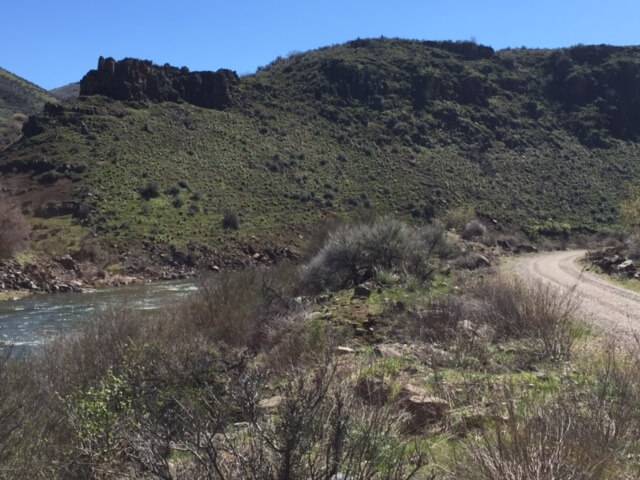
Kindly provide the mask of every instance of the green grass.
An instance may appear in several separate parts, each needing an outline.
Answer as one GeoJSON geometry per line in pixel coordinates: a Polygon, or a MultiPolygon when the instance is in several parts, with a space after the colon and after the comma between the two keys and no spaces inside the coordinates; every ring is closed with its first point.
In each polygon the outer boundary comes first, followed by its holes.
{"type": "Polygon", "coordinates": [[[87,230],[74,222],[70,215],[46,219],[36,218],[32,219],[31,223],[32,229],[32,236],[31,248],[29,251],[21,253],[18,259],[27,260],[37,255],[56,256],[61,256],[71,251],[76,251],[80,248],[81,242],[87,235],[87,230]]]}
{"type": "MultiPolygon", "coordinates": [[[[74,174],[74,198],[92,205],[94,212],[86,227],[121,249],[144,242],[181,247],[196,243],[225,252],[239,251],[247,243],[265,245],[298,243],[305,231],[325,218],[385,214],[409,218],[431,207],[441,216],[458,206],[471,206],[481,215],[521,227],[533,235],[562,235],[567,231],[596,229],[616,223],[624,183],[640,180],[640,164],[634,128],[623,135],[605,130],[608,148],[592,148],[575,127],[593,128],[583,118],[583,106],[566,107],[549,91],[554,84],[549,65],[557,51],[505,51],[489,57],[462,58],[454,44],[427,44],[412,41],[380,40],[341,45],[290,57],[242,79],[234,106],[226,111],[207,110],[187,104],[131,104],[95,97],[79,100],[59,118],[42,118],[45,132],[22,142],[0,156],[0,164],[24,164],[35,158],[45,158],[54,165],[82,165],[88,167],[83,174],[74,174]],[[440,89],[422,106],[415,105],[414,82],[422,75],[439,77],[440,89]],[[147,202],[138,193],[150,180],[160,184],[161,197],[147,202]],[[237,232],[222,229],[224,211],[236,212],[242,225],[237,232]],[[463,83],[472,77],[483,85],[476,98],[466,98],[463,83]],[[180,188],[178,205],[166,191],[183,180],[190,189],[180,188]],[[531,101],[539,105],[535,118],[526,112],[531,101]],[[328,67],[336,63],[342,65],[336,75],[328,67]]],[[[617,50],[593,68],[595,73],[618,71],[607,62],[635,55],[635,50],[617,50]]]]}

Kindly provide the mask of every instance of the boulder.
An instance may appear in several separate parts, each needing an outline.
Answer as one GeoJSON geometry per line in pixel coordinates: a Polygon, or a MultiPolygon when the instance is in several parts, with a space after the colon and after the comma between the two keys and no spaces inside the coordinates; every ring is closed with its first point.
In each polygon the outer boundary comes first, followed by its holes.
{"type": "Polygon", "coordinates": [[[526,244],[522,243],[524,244],[519,244],[515,246],[514,251],[516,254],[527,253],[536,253],[538,252],[538,248],[533,245],[529,244],[526,244]]]}
{"type": "Polygon", "coordinates": [[[353,298],[369,298],[372,293],[371,289],[363,285],[359,285],[354,288],[353,298]]]}
{"type": "Polygon", "coordinates": [[[268,411],[276,410],[284,402],[284,397],[278,395],[269,398],[263,399],[258,402],[258,407],[263,410],[268,411]]]}
{"type": "Polygon", "coordinates": [[[634,260],[628,259],[626,260],[625,260],[621,263],[617,265],[616,270],[620,272],[628,272],[632,273],[635,272],[636,268],[633,261],[634,260]]]}
{"type": "Polygon", "coordinates": [[[414,432],[419,430],[432,423],[442,420],[449,410],[449,404],[447,401],[437,397],[431,396],[422,388],[411,384],[407,384],[402,388],[399,396],[400,406],[409,413],[410,417],[407,426],[408,430],[414,432]]]}
{"type": "Polygon", "coordinates": [[[351,355],[356,353],[357,352],[353,349],[349,347],[343,346],[338,346],[335,351],[337,355],[351,355]]]}
{"type": "Polygon", "coordinates": [[[69,255],[65,255],[57,259],[57,261],[64,269],[69,270],[75,270],[77,269],[77,265],[75,260],[69,255]]]}
{"type": "Polygon", "coordinates": [[[238,75],[231,70],[221,69],[217,71],[192,72],[184,68],[180,69],[169,65],[159,66],[149,61],[128,58],[120,61],[109,58],[100,57],[97,69],[89,71],[80,82],[80,95],[103,95],[118,100],[132,101],[175,102],[184,101],[204,108],[221,109],[229,107],[233,102],[234,92],[240,81],[238,75]]]}
{"type": "Polygon", "coordinates": [[[381,344],[374,347],[374,352],[379,356],[386,358],[402,358],[403,354],[400,346],[391,344],[381,344]]]}

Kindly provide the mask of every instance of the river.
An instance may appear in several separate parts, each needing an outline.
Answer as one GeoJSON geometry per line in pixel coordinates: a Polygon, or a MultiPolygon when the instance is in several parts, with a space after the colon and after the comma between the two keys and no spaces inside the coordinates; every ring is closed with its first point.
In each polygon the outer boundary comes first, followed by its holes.
{"type": "Polygon", "coordinates": [[[15,301],[0,302],[0,346],[12,346],[21,351],[27,351],[44,343],[61,334],[73,333],[84,322],[88,321],[100,312],[111,307],[122,305],[134,310],[156,310],[172,304],[198,289],[193,281],[180,281],[178,282],[162,282],[107,289],[101,289],[81,294],[36,295],[15,301]]]}

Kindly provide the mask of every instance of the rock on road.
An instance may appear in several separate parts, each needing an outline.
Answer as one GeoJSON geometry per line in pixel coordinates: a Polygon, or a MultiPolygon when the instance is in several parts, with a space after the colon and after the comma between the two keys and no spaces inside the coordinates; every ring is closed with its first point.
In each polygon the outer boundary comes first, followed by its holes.
{"type": "Polygon", "coordinates": [[[582,313],[586,320],[600,327],[607,332],[615,335],[622,334],[640,334],[640,294],[631,291],[617,286],[597,275],[584,270],[579,261],[585,254],[586,250],[571,250],[566,251],[542,253],[520,257],[516,259],[513,269],[517,275],[524,279],[536,279],[553,285],[566,291],[574,289],[579,300],[582,313]]]}

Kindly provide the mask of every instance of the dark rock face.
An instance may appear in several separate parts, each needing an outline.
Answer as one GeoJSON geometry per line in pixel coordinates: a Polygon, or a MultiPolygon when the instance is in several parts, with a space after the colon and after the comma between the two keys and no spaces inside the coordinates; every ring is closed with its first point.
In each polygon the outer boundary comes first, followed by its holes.
{"type": "Polygon", "coordinates": [[[233,104],[234,89],[240,83],[237,74],[231,70],[221,69],[215,72],[191,72],[186,68],[179,69],[168,65],[158,66],[149,61],[130,59],[116,61],[112,58],[100,57],[97,70],[91,70],[80,82],[80,95],[102,95],[119,100],[148,101],[184,101],[204,108],[223,109],[233,104]]]}

